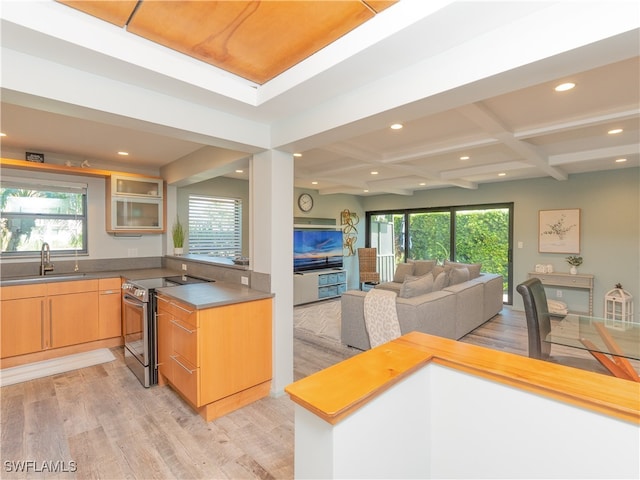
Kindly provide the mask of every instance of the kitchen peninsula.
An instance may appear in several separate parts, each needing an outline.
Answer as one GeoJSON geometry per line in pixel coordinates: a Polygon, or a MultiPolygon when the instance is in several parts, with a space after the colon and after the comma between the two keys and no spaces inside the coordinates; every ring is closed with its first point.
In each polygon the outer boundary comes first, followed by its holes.
{"type": "Polygon", "coordinates": [[[272,294],[260,292],[241,285],[218,282],[212,284],[204,283],[157,289],[158,353],[159,384],[170,384],[207,422],[269,395],[272,373],[272,294]]]}

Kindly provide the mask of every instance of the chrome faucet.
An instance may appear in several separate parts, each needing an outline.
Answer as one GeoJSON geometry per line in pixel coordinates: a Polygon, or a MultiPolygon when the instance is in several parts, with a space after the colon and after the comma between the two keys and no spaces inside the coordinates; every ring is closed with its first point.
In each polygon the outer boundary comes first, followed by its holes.
{"type": "Polygon", "coordinates": [[[40,275],[42,276],[46,274],[46,272],[54,270],[54,266],[51,262],[50,255],[50,248],[48,243],[44,242],[41,249],[41,256],[40,275]]]}

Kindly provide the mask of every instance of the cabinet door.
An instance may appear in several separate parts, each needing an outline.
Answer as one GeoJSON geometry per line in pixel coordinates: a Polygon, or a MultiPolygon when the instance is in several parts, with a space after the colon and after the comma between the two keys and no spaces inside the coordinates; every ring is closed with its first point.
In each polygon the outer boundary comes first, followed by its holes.
{"type": "Polygon", "coordinates": [[[158,365],[159,373],[169,381],[173,383],[173,364],[171,360],[171,356],[173,351],[172,330],[171,321],[172,317],[170,300],[165,297],[157,295],[157,326],[158,330],[157,334],[158,354],[158,365]]]}
{"type": "Polygon", "coordinates": [[[262,383],[271,379],[272,369],[271,343],[272,335],[272,306],[271,299],[236,304],[199,311],[200,318],[199,339],[200,352],[201,390],[200,403],[206,404],[262,383]]]}
{"type": "Polygon", "coordinates": [[[98,291],[54,296],[49,296],[49,311],[51,326],[51,347],[55,348],[87,342],[98,340],[99,331],[98,310],[98,291]]]}
{"type": "Polygon", "coordinates": [[[121,282],[120,278],[113,278],[111,279],[99,279],[99,286],[98,315],[99,323],[99,339],[104,339],[122,336],[121,307],[121,282]]]}
{"type": "Polygon", "coordinates": [[[113,175],[111,178],[111,191],[112,195],[149,197],[162,197],[163,193],[163,180],[143,177],[132,177],[113,175]]]}
{"type": "Polygon", "coordinates": [[[1,302],[0,323],[1,351],[2,358],[25,354],[40,351],[45,347],[43,340],[44,307],[45,297],[38,298],[28,298],[12,300],[5,300],[1,302]]]}

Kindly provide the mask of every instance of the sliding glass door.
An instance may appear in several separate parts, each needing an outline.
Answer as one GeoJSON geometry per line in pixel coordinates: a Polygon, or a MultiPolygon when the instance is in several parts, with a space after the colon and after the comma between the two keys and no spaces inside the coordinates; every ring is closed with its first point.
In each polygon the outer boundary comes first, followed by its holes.
{"type": "Polygon", "coordinates": [[[508,304],[512,304],[512,231],[513,203],[429,209],[416,209],[386,212],[367,212],[367,246],[378,247],[379,267],[382,282],[392,280],[396,264],[412,259],[437,259],[439,263],[448,260],[466,263],[482,263],[482,272],[502,274],[504,280],[504,301],[508,304]]]}

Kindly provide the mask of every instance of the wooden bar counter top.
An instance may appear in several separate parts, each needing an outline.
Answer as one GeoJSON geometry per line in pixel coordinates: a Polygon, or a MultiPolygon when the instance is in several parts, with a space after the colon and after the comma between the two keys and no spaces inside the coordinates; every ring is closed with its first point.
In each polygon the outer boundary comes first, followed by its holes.
{"type": "Polygon", "coordinates": [[[640,384],[609,376],[568,367],[543,361],[416,332],[412,332],[390,342],[365,352],[291,384],[285,390],[293,401],[331,424],[336,424],[413,372],[431,362],[493,381],[595,411],[636,424],[640,424],[640,384]]]}

